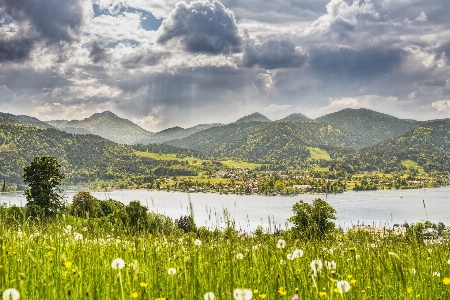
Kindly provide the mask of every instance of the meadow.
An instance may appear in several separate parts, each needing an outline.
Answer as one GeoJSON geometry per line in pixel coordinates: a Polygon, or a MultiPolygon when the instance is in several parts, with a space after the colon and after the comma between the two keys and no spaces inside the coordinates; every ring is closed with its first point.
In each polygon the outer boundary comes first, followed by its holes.
{"type": "Polygon", "coordinates": [[[292,231],[282,231],[270,234],[260,231],[255,234],[243,234],[233,229],[233,223],[221,230],[210,231],[204,229],[188,233],[179,230],[166,235],[133,232],[124,228],[102,225],[85,219],[62,215],[47,223],[25,222],[18,225],[5,220],[0,220],[0,288],[4,299],[16,299],[9,289],[16,289],[22,299],[270,299],[450,299],[450,251],[448,244],[425,243],[421,236],[414,235],[382,237],[354,231],[344,233],[338,230],[331,236],[322,240],[309,240],[296,238],[292,231]]]}

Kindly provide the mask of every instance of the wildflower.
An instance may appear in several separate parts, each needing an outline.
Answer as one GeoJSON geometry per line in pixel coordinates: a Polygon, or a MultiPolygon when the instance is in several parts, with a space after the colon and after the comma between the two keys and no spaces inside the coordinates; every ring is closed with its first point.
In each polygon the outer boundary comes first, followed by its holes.
{"type": "Polygon", "coordinates": [[[204,295],[204,300],[213,300],[215,299],[215,295],[211,292],[209,292],[204,295]]]}
{"type": "Polygon", "coordinates": [[[301,257],[305,254],[304,253],[302,250],[298,249],[297,249],[293,251],[292,256],[293,259],[301,257]]]}
{"type": "Polygon", "coordinates": [[[201,240],[197,239],[194,241],[194,244],[197,246],[201,246],[202,244],[201,240]]]}
{"type": "Polygon", "coordinates": [[[242,253],[238,253],[236,256],[236,258],[240,260],[243,259],[243,254],[242,253]]]}
{"type": "Polygon", "coordinates": [[[264,299],[268,296],[265,294],[261,294],[258,296],[262,299],[264,299]]]}
{"type": "Polygon", "coordinates": [[[411,273],[414,274],[416,274],[416,269],[411,269],[411,273]]]}
{"type": "Polygon", "coordinates": [[[171,275],[175,275],[176,273],[176,269],[174,268],[169,268],[168,270],[168,274],[171,275]]]}
{"type": "Polygon", "coordinates": [[[87,230],[87,227],[83,227],[82,230],[83,232],[87,232],[88,228],[87,230]]]}
{"type": "Polygon", "coordinates": [[[320,272],[323,267],[323,264],[321,260],[317,259],[315,260],[313,260],[310,264],[311,267],[314,275],[315,277],[319,271],[320,272]]]}
{"type": "Polygon", "coordinates": [[[426,250],[430,253],[432,253],[433,250],[430,248],[429,248],[426,250]]]}
{"type": "Polygon", "coordinates": [[[413,289],[410,287],[407,288],[407,293],[412,293],[413,289]]]}
{"type": "Polygon", "coordinates": [[[71,268],[73,263],[71,262],[65,262],[64,266],[66,266],[64,267],[68,269],[71,268]]]}
{"type": "Polygon", "coordinates": [[[300,297],[298,295],[294,295],[291,300],[300,300],[300,297]]]}
{"type": "Polygon", "coordinates": [[[344,280],[345,281],[338,281],[336,282],[336,286],[338,290],[338,292],[342,294],[348,292],[350,289],[350,284],[349,282],[344,280]]]}
{"type": "Polygon", "coordinates": [[[444,285],[450,285],[450,278],[447,278],[447,277],[442,280],[442,281],[444,285]]]}
{"type": "Polygon", "coordinates": [[[448,260],[447,263],[450,264],[450,260],[448,260]]]}
{"type": "Polygon", "coordinates": [[[145,288],[149,285],[145,282],[142,282],[139,284],[141,288],[145,288]]]}
{"type": "Polygon", "coordinates": [[[74,234],[74,238],[76,240],[74,241],[83,240],[83,235],[80,233],[75,232],[74,234]]]}
{"type": "Polygon", "coordinates": [[[377,245],[375,244],[371,244],[372,249],[373,248],[377,247],[377,245]]]}
{"type": "Polygon", "coordinates": [[[336,263],[333,261],[329,262],[331,261],[325,261],[325,265],[328,270],[335,270],[336,268],[336,263]]]}
{"type": "Polygon", "coordinates": [[[117,258],[113,260],[111,265],[113,269],[119,270],[123,268],[125,266],[125,262],[120,258],[117,258]]]}
{"type": "Polygon", "coordinates": [[[248,300],[252,299],[253,295],[252,291],[248,289],[235,289],[233,293],[234,299],[237,300],[248,300]]]}
{"type": "Polygon", "coordinates": [[[130,295],[130,299],[131,298],[135,299],[138,298],[139,295],[138,292],[134,291],[136,292],[134,292],[130,295]]]}
{"type": "Polygon", "coordinates": [[[3,300],[18,300],[20,298],[20,294],[19,293],[16,289],[12,288],[10,289],[8,289],[3,292],[3,300]]]}
{"type": "Polygon", "coordinates": [[[352,284],[354,284],[358,281],[354,279],[349,282],[352,284]]]}
{"type": "Polygon", "coordinates": [[[277,243],[277,248],[281,249],[284,248],[285,248],[286,244],[285,240],[281,239],[279,239],[277,243]]]}
{"type": "Polygon", "coordinates": [[[319,296],[322,297],[324,297],[328,294],[325,292],[319,292],[319,296]]]}
{"type": "Polygon", "coordinates": [[[281,296],[285,296],[287,293],[285,289],[283,288],[285,287],[280,287],[278,291],[281,296]]]}
{"type": "Polygon", "coordinates": [[[287,258],[290,260],[293,260],[294,259],[292,254],[288,253],[290,254],[287,254],[287,258]]]}
{"type": "Polygon", "coordinates": [[[329,250],[328,248],[328,253],[331,254],[335,253],[334,252],[334,251],[331,247],[329,250]]]}
{"type": "Polygon", "coordinates": [[[433,272],[433,276],[440,277],[440,273],[438,272],[433,272]]]}

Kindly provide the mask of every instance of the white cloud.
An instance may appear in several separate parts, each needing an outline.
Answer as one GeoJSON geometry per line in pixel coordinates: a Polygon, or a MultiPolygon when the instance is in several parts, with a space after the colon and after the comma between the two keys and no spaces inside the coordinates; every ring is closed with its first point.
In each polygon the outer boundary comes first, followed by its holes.
{"type": "Polygon", "coordinates": [[[445,112],[449,111],[450,107],[450,100],[442,100],[440,101],[436,101],[432,103],[432,108],[440,112],[445,112]]]}
{"type": "Polygon", "coordinates": [[[420,22],[424,22],[428,21],[428,20],[427,16],[424,11],[422,11],[419,15],[419,16],[415,18],[415,20],[420,22]]]}
{"type": "Polygon", "coordinates": [[[265,111],[274,112],[283,111],[288,109],[294,106],[292,105],[282,105],[272,104],[264,108],[265,111]]]}
{"type": "Polygon", "coordinates": [[[256,78],[254,79],[253,84],[261,93],[265,93],[270,92],[273,88],[273,82],[272,77],[270,73],[260,73],[254,77],[256,78]]]}

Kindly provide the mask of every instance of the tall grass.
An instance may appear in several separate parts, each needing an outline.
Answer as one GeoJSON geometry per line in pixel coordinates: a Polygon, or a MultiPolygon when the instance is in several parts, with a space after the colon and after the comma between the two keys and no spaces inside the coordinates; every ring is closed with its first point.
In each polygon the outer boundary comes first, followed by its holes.
{"type": "Polygon", "coordinates": [[[239,288],[250,289],[254,299],[291,299],[296,294],[302,299],[450,299],[450,286],[445,278],[450,278],[450,251],[448,244],[425,244],[422,239],[414,236],[382,238],[361,233],[337,234],[330,239],[318,241],[298,240],[289,232],[282,232],[278,235],[266,234],[259,237],[241,235],[231,227],[216,233],[204,231],[200,234],[178,232],[169,236],[157,236],[146,233],[132,234],[109,227],[89,224],[78,218],[60,217],[49,223],[29,222],[6,222],[0,213],[0,293],[10,288],[16,288],[23,299],[202,299],[206,293],[212,292],[216,299],[233,299],[233,291],[239,288]],[[341,294],[336,285],[336,281],[347,281],[351,287],[349,291],[341,294]],[[118,257],[125,261],[125,267],[119,270],[112,267],[112,261],[118,257]],[[322,269],[314,271],[312,267],[321,267],[318,263],[311,265],[312,260],[321,260],[322,269]],[[297,249],[303,250],[303,256],[291,254],[297,249]],[[327,265],[332,266],[333,261],[337,268],[328,269],[327,265]]]}

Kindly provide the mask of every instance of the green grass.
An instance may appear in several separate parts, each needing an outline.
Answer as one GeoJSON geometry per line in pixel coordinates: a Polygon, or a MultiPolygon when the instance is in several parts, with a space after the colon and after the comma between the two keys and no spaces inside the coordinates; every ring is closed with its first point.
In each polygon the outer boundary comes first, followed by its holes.
{"type": "Polygon", "coordinates": [[[277,236],[267,234],[261,237],[241,237],[233,231],[228,234],[177,234],[163,237],[147,234],[133,234],[93,225],[85,232],[86,221],[61,219],[48,224],[34,225],[23,224],[21,229],[7,227],[3,221],[0,227],[0,292],[13,287],[20,292],[22,300],[41,299],[202,299],[205,293],[214,292],[216,299],[231,300],[235,288],[245,288],[254,291],[253,299],[291,299],[295,293],[304,299],[450,299],[450,286],[443,285],[443,278],[450,278],[450,271],[448,245],[426,245],[414,239],[388,238],[359,234],[341,235],[332,240],[310,242],[287,235],[277,236]],[[347,293],[341,295],[336,289],[337,280],[345,280],[352,286],[347,293]],[[313,260],[320,260],[324,267],[313,277],[310,264],[313,260]],[[123,259],[126,264],[122,270],[114,270],[110,264],[117,258],[123,259]],[[291,260],[287,257],[296,249],[304,250],[304,256],[291,260]],[[337,269],[331,270],[326,268],[326,261],[335,261],[337,269]],[[277,248],[278,239],[285,239],[286,248],[277,248]],[[82,233],[84,238],[76,240],[76,232],[82,233]],[[168,275],[169,268],[175,268],[176,274],[168,275]],[[199,246],[194,244],[197,238],[203,243],[199,246]],[[66,231],[67,225],[72,225],[72,231],[66,231]]]}
{"type": "Polygon", "coordinates": [[[424,167],[419,166],[417,163],[412,160],[402,160],[402,165],[408,169],[412,168],[417,170],[419,173],[424,174],[426,173],[423,168],[424,167]]]}
{"type": "Polygon", "coordinates": [[[306,147],[306,149],[310,151],[310,159],[321,160],[331,160],[331,158],[329,154],[324,150],[322,150],[318,148],[310,147],[306,147]]]}
{"type": "MultiPolygon", "coordinates": [[[[192,165],[196,165],[198,166],[202,164],[202,162],[209,162],[209,160],[204,160],[192,157],[179,158],[174,154],[164,154],[152,153],[148,152],[134,151],[137,156],[149,158],[157,160],[169,160],[188,161],[192,165]]],[[[243,168],[254,169],[261,166],[261,164],[246,162],[242,161],[226,160],[216,160],[221,162],[224,165],[231,168],[243,168]]]]}

